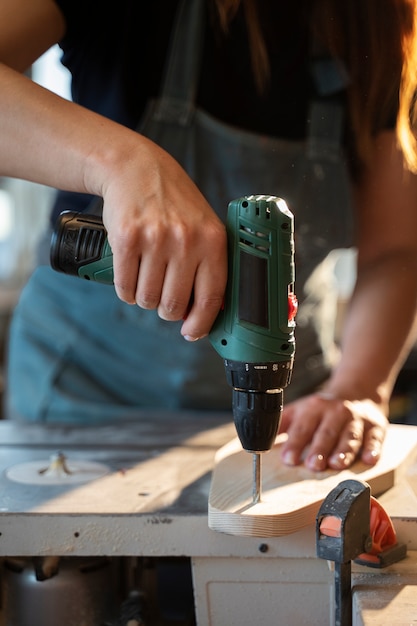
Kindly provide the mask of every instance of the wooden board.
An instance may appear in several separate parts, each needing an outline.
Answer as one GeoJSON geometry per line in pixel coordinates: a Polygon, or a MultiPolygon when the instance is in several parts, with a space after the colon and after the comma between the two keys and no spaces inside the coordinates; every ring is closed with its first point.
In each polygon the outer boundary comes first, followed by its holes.
{"type": "Polygon", "coordinates": [[[243,450],[237,437],[221,448],[216,455],[209,497],[209,508],[208,521],[210,529],[234,535],[268,537],[288,535],[314,523],[320,505],[330,491],[342,481],[348,479],[362,480],[370,484],[372,495],[377,496],[392,487],[405,472],[417,455],[417,426],[389,425],[380,461],[372,468],[358,461],[349,470],[314,472],[302,466],[290,467],[281,463],[280,448],[285,440],[286,435],[279,435],[272,451],[262,455],[262,500],[256,504],[252,503],[252,456],[243,450]]]}

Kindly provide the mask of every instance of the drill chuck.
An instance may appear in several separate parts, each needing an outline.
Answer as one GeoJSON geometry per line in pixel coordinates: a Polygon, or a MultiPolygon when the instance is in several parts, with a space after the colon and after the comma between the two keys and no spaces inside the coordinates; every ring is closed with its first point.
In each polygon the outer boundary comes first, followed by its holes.
{"type": "Polygon", "coordinates": [[[227,381],[232,388],[233,417],[237,433],[244,449],[249,452],[265,452],[271,449],[277,435],[283,404],[283,389],[289,384],[291,376],[291,360],[287,361],[256,363],[248,363],[226,359],[224,362],[227,381]]]}
{"type": "Polygon", "coordinates": [[[256,392],[233,388],[233,417],[236,430],[244,451],[255,453],[267,452],[271,449],[277,436],[283,405],[283,393],[282,389],[269,392],[256,392]]]}

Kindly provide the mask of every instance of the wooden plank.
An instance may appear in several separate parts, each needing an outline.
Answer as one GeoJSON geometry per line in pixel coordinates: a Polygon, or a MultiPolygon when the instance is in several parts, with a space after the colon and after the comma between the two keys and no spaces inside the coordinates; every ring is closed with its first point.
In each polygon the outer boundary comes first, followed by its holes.
{"type": "Polygon", "coordinates": [[[314,523],[320,505],[330,491],[342,481],[348,479],[362,480],[369,484],[373,495],[379,495],[393,486],[405,472],[417,455],[417,430],[416,426],[390,425],[387,434],[380,461],[372,468],[358,461],[349,470],[314,472],[301,465],[296,467],[285,466],[281,460],[280,449],[285,439],[285,435],[279,436],[273,449],[268,453],[263,455],[262,473],[263,493],[261,502],[252,504],[252,457],[242,449],[238,438],[234,439],[219,450],[216,456],[209,497],[209,527],[214,530],[234,535],[268,537],[288,535],[314,523]]]}

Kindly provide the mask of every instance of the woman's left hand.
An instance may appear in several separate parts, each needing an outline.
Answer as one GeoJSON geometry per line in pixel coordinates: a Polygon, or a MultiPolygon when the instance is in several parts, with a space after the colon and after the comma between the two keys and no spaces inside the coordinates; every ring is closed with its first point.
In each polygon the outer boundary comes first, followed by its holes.
{"type": "Polygon", "coordinates": [[[286,465],[297,465],[303,462],[305,466],[314,471],[321,471],[327,468],[338,470],[349,468],[358,457],[368,465],[374,465],[379,459],[388,424],[384,410],[372,400],[353,401],[340,399],[324,391],[312,394],[284,406],[280,432],[287,432],[288,438],[283,446],[282,457],[286,465]]]}

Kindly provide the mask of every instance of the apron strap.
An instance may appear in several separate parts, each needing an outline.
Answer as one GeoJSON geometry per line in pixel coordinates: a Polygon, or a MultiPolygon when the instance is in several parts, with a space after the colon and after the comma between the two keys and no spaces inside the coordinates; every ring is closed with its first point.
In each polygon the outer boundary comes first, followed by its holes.
{"type": "Polygon", "coordinates": [[[335,161],[339,159],[342,150],[345,115],[344,106],[340,101],[326,102],[327,101],[314,100],[310,105],[307,140],[306,147],[306,155],[308,159],[316,160],[323,159],[331,161],[335,161]]]}
{"type": "Polygon", "coordinates": [[[342,149],[345,118],[345,96],[347,87],[349,83],[349,75],[343,63],[337,58],[331,57],[328,52],[318,40],[313,36],[311,56],[311,75],[316,93],[310,104],[309,116],[307,124],[307,135],[306,156],[310,159],[323,159],[333,161],[339,158],[342,149]]]}
{"type": "Polygon", "coordinates": [[[194,110],[200,65],[200,58],[203,41],[203,31],[205,20],[205,4],[203,0],[181,0],[177,14],[161,87],[161,92],[153,116],[154,120],[188,125],[194,110]]]}

